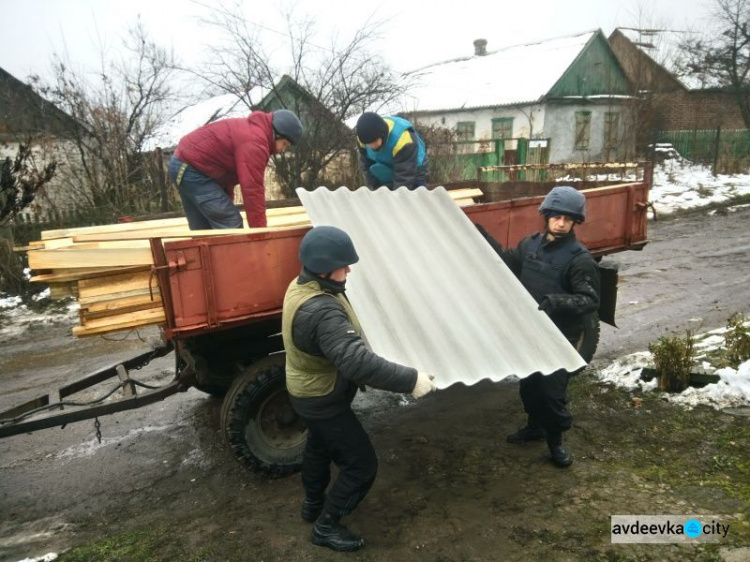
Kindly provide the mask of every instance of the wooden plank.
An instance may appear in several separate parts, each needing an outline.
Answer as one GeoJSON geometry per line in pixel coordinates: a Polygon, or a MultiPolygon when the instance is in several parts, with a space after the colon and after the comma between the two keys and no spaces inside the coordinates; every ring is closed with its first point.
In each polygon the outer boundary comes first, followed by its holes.
{"type": "Polygon", "coordinates": [[[77,235],[72,238],[77,242],[107,241],[110,240],[140,240],[154,238],[194,238],[259,233],[276,231],[294,227],[293,226],[256,228],[230,229],[200,230],[191,231],[185,227],[176,228],[153,231],[136,231],[125,233],[108,233],[77,235]]]}
{"type": "MultiPolygon", "coordinates": [[[[132,290],[134,289],[147,288],[151,277],[150,271],[143,272],[116,274],[92,279],[82,280],[78,283],[80,293],[82,298],[93,297],[99,295],[132,290]]],[[[153,286],[158,288],[155,277],[153,286]]]]}
{"type": "Polygon", "coordinates": [[[73,334],[79,337],[82,337],[126,330],[147,325],[160,324],[165,322],[164,311],[160,307],[143,311],[123,314],[101,319],[95,319],[85,326],[77,326],[73,328],[73,334]]]}
{"type": "Polygon", "coordinates": [[[44,241],[39,249],[46,249],[51,250],[71,246],[74,242],[71,237],[62,237],[64,238],[53,239],[55,240],[44,241]]]}
{"type": "Polygon", "coordinates": [[[118,240],[95,242],[77,243],[69,247],[59,248],[58,251],[65,252],[72,250],[85,250],[108,249],[115,250],[145,248],[150,248],[150,244],[148,240],[141,240],[118,240]]]}
{"type": "Polygon", "coordinates": [[[482,197],[484,194],[481,189],[477,188],[463,188],[465,189],[451,190],[447,190],[448,195],[454,200],[468,199],[482,197]]]}
{"type": "MultiPolygon", "coordinates": [[[[109,234],[153,230],[176,227],[187,227],[187,220],[183,217],[176,218],[101,225],[63,229],[49,230],[41,232],[41,237],[43,241],[68,237],[83,236],[90,234],[109,234]]],[[[295,215],[306,214],[302,206],[266,209],[266,215],[270,224],[274,222],[275,217],[279,219],[278,225],[291,224],[305,224],[290,218],[295,215]]],[[[480,197],[484,194],[480,189],[472,188],[466,188],[455,190],[447,190],[452,199],[465,199],[475,197],[480,197]]],[[[241,215],[246,224],[245,212],[241,211],[241,215]]]]}
{"type": "Polygon", "coordinates": [[[149,310],[110,315],[104,318],[93,319],[91,322],[87,322],[83,327],[87,329],[105,328],[114,326],[127,325],[142,323],[158,323],[164,319],[164,312],[162,308],[149,309],[149,310]]]}
{"type": "Polygon", "coordinates": [[[83,314],[84,324],[90,320],[112,315],[133,312],[161,307],[163,302],[159,299],[152,301],[146,296],[144,297],[135,297],[132,299],[123,299],[116,301],[108,301],[94,304],[83,309],[83,314]]]}
{"type": "Polygon", "coordinates": [[[127,267],[89,268],[72,268],[59,270],[55,272],[37,275],[30,277],[30,282],[52,283],[90,279],[105,276],[109,276],[115,273],[130,273],[140,271],[150,271],[150,266],[129,266],[127,267]]]}
{"type": "Polygon", "coordinates": [[[78,234],[82,234],[98,232],[125,232],[137,230],[150,229],[182,225],[186,225],[188,221],[183,217],[180,218],[135,222],[101,225],[42,231],[41,236],[42,240],[46,240],[65,237],[70,237],[78,234]]]}
{"type": "Polygon", "coordinates": [[[137,266],[152,265],[153,261],[150,248],[131,248],[117,249],[102,248],[98,249],[35,250],[28,253],[29,268],[34,269],[54,269],[61,268],[100,267],[137,266]]]}
{"type": "Polygon", "coordinates": [[[78,295],[76,282],[66,282],[64,283],[54,283],[49,286],[50,292],[50,298],[53,300],[60,300],[66,298],[79,296],[78,295]]]}
{"type": "Polygon", "coordinates": [[[151,295],[153,294],[154,298],[160,298],[160,294],[158,288],[153,288],[150,291],[147,286],[126,291],[119,291],[97,295],[82,297],[79,296],[79,304],[83,307],[88,307],[91,305],[103,302],[110,302],[135,297],[147,298],[150,300],[151,295]]]}
{"type": "MultiPolygon", "coordinates": [[[[159,237],[174,237],[178,236],[189,237],[191,231],[186,226],[182,226],[156,229],[148,229],[136,230],[128,232],[105,232],[73,235],[73,240],[77,243],[83,243],[103,241],[132,240],[144,240],[159,237]]],[[[241,231],[241,229],[230,229],[233,231],[241,231]]],[[[208,231],[212,233],[217,231],[208,231]]]]}

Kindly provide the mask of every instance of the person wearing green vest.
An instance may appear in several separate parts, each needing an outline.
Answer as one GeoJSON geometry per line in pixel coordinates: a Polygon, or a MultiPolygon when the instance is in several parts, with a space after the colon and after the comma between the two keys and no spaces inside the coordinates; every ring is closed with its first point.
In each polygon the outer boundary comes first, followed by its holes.
{"type": "Polygon", "coordinates": [[[355,127],[359,148],[360,169],[365,179],[366,185],[372,189],[385,186],[393,190],[403,186],[410,190],[426,185],[428,178],[428,170],[429,164],[424,143],[412,124],[405,119],[395,116],[382,117],[372,112],[364,112],[359,118],[355,127]]]}
{"type": "Polygon", "coordinates": [[[310,230],[303,239],[300,248],[301,273],[288,287],[283,304],[282,334],[286,355],[286,383],[292,406],[305,423],[308,433],[302,468],[302,481],[306,496],[301,509],[302,519],[314,523],[311,539],[314,544],[338,551],[354,551],[362,547],[365,541],[340,523],[340,519],[355,509],[368,493],[375,480],[378,465],[376,454],[368,436],[351,408],[351,403],[358,389],[365,385],[394,392],[409,393],[417,399],[435,390],[433,376],[387,360],[371,351],[365,343],[357,316],[345,295],[345,282],[350,269],[359,259],[349,234],[333,226],[319,226],[310,230]],[[338,477],[329,488],[332,461],[338,468],[338,477]]]}

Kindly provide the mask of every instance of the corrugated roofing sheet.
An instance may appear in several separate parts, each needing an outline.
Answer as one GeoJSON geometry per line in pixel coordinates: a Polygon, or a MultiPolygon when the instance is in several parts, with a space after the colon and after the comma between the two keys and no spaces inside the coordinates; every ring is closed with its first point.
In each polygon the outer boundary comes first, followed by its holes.
{"type": "Polygon", "coordinates": [[[350,233],[360,256],[347,281],[347,294],[357,313],[370,346],[377,353],[391,360],[435,374],[437,387],[444,388],[456,383],[472,384],[483,379],[500,380],[510,375],[523,377],[538,371],[547,374],[562,368],[573,372],[586,364],[501,260],[443,188],[391,191],[387,189],[330,190],[320,187],[314,191],[296,190],[314,225],[334,225],[350,233]]]}

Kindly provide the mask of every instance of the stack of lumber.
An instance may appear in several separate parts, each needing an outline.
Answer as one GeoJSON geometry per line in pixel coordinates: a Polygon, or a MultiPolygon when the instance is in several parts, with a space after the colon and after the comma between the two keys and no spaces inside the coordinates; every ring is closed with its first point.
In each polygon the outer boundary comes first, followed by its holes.
{"type": "MultiPolygon", "coordinates": [[[[80,325],[73,328],[75,336],[98,335],[156,324],[163,324],[165,319],[156,278],[151,276],[152,258],[149,239],[158,238],[168,241],[199,237],[244,234],[310,225],[310,220],[302,206],[267,209],[268,228],[190,231],[185,218],[178,218],[43,231],[39,241],[33,241],[27,248],[29,266],[34,274],[30,281],[50,284],[52,298],[77,297],[80,307],[80,325]]],[[[473,204],[473,198],[483,195],[480,189],[461,189],[448,192],[459,206],[473,204]]]]}

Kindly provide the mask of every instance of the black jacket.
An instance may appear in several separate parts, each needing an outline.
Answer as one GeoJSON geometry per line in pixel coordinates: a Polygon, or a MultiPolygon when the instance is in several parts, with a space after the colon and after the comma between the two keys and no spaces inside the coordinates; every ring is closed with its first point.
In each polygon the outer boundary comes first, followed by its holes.
{"type": "MultiPolygon", "coordinates": [[[[540,296],[535,294],[535,299],[540,302],[546,297],[547,301],[545,310],[563,334],[570,339],[577,339],[583,328],[583,316],[599,309],[600,299],[600,278],[597,264],[588,251],[578,254],[570,260],[563,273],[562,281],[563,292],[540,296]]],[[[509,268],[520,279],[525,265],[530,258],[527,249],[533,241],[545,233],[538,233],[525,238],[514,248],[506,250],[479,225],[479,230],[509,268]]],[[[551,241],[544,241],[538,251],[539,259],[545,260],[545,255],[561,251],[576,237],[572,230],[568,235],[551,241]]],[[[530,290],[533,296],[535,291],[530,290]]]]}
{"type": "MultiPolygon", "coordinates": [[[[312,298],[303,304],[295,315],[292,326],[292,335],[295,346],[300,350],[311,355],[326,357],[337,368],[338,376],[333,391],[327,396],[307,398],[290,397],[293,407],[303,417],[314,419],[324,419],[333,417],[349,408],[359,386],[365,385],[375,388],[404,393],[412,391],[416,383],[417,375],[416,369],[388,361],[370,350],[360,336],[356,335],[343,307],[334,299],[321,295],[312,298]]],[[[324,290],[335,294],[345,292],[342,284],[323,280],[303,270],[298,279],[298,283],[303,284],[312,280],[318,281],[324,290]]]]}

